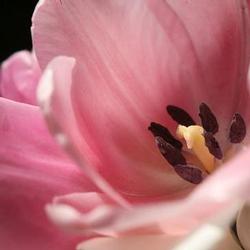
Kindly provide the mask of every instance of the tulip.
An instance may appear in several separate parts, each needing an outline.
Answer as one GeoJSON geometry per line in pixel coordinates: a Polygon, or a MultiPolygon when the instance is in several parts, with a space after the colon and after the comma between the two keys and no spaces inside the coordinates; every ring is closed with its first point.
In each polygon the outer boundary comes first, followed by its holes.
{"type": "MultiPolygon", "coordinates": [[[[86,201],[84,196],[77,199],[78,205],[73,205],[69,197],[60,199],[47,206],[47,213],[55,223],[69,229],[109,237],[133,235],[157,234],[165,237],[164,247],[170,235],[184,236],[204,223],[208,223],[218,212],[238,209],[241,203],[248,198],[249,182],[248,159],[248,102],[247,72],[249,61],[248,45],[249,27],[248,7],[245,1],[200,1],[75,1],[47,1],[40,2],[33,17],[33,41],[38,60],[44,72],[38,90],[38,99],[51,132],[59,143],[102,191],[102,195],[108,196],[95,209],[90,211],[85,209],[86,201]],[[218,164],[210,164],[205,169],[209,176],[204,176],[199,171],[195,181],[186,174],[186,169],[174,168],[163,157],[167,146],[158,141],[157,147],[148,128],[152,131],[152,122],[166,126],[173,136],[178,125],[166,114],[166,107],[179,107],[190,115],[196,124],[200,124],[198,117],[199,104],[202,123],[210,117],[215,117],[217,125],[212,134],[216,133],[216,139],[207,136],[210,143],[219,145],[218,164]],[[236,145],[233,141],[233,125],[235,116],[242,120],[243,136],[236,145]]],[[[187,144],[194,139],[194,135],[187,139],[191,132],[182,130],[182,136],[187,144]]],[[[195,156],[203,156],[197,160],[204,160],[204,153],[199,154],[205,147],[199,146],[194,150],[195,156]]],[[[78,249],[85,248],[87,243],[83,243],[78,249]]],[[[110,237],[110,241],[115,243],[116,239],[110,237]]],[[[156,241],[153,235],[151,241],[156,241]]],[[[103,249],[101,242],[99,248],[103,249]]]]}
{"type": "MultiPolygon", "coordinates": [[[[69,169],[79,165],[83,172],[97,186],[91,188],[91,184],[67,188],[63,180],[60,184],[63,188],[56,189],[56,198],[46,206],[46,212],[52,221],[66,230],[80,233],[84,239],[76,249],[157,249],[170,249],[184,237],[190,236],[174,249],[212,249],[223,236],[236,212],[249,197],[250,181],[248,142],[248,126],[249,122],[247,73],[249,62],[249,9],[246,1],[183,1],[171,1],[135,0],[131,1],[63,0],[59,1],[45,0],[39,2],[34,14],[32,31],[34,50],[43,73],[39,82],[38,101],[51,134],[75,163],[69,169]],[[176,107],[187,113],[198,127],[186,126],[172,119],[178,111],[166,113],[166,107],[176,107]],[[154,130],[155,124],[166,127],[177,141],[182,140],[183,149],[177,149],[162,137],[167,134],[154,130]],[[169,148],[185,157],[177,165],[169,155],[169,148]],[[214,116],[218,127],[210,131],[205,120],[211,121],[214,116]],[[205,243],[200,239],[205,234],[209,242],[205,243]],[[186,162],[191,161],[192,165],[187,172],[186,162]],[[199,141],[199,147],[191,146],[199,141]],[[198,117],[200,107],[201,123],[198,117]],[[205,159],[213,159],[210,164],[205,159]],[[203,112],[204,108],[211,112],[203,112]]],[[[61,168],[48,188],[53,194],[53,187],[59,175],[68,176],[64,157],[57,157],[53,162],[61,168]]]]}

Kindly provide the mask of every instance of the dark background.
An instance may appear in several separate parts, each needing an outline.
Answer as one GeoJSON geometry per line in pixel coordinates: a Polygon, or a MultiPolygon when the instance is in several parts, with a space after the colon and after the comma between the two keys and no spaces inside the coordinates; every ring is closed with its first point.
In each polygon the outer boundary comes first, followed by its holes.
{"type": "Polygon", "coordinates": [[[32,14],[36,5],[38,1],[36,0],[0,0],[0,62],[1,62],[13,53],[19,50],[26,49],[32,49],[31,40],[31,36],[30,31],[32,14]]]}

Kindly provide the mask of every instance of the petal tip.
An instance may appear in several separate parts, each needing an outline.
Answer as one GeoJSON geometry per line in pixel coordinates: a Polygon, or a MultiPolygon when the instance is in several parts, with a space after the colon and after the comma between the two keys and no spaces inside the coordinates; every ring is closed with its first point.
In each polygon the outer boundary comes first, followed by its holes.
{"type": "Polygon", "coordinates": [[[43,110],[46,116],[50,111],[50,105],[53,94],[55,89],[54,85],[54,81],[62,80],[61,77],[66,74],[71,74],[73,68],[75,64],[75,59],[71,57],[61,56],[59,56],[55,58],[51,60],[51,61],[47,66],[39,82],[38,88],[37,91],[37,99],[39,104],[43,110]],[[66,69],[67,67],[67,71],[63,71],[66,69]]]}
{"type": "Polygon", "coordinates": [[[76,221],[78,219],[79,215],[77,211],[73,208],[67,205],[63,204],[59,204],[55,205],[53,204],[49,204],[45,206],[45,211],[47,215],[55,224],[60,225],[66,225],[72,223],[72,221],[76,221]]]}

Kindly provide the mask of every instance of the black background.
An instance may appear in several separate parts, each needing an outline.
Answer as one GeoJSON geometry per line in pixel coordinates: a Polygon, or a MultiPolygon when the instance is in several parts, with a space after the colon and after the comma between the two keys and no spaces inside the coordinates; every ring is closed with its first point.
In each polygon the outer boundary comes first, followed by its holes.
{"type": "Polygon", "coordinates": [[[31,36],[30,31],[32,14],[36,5],[38,1],[36,0],[0,0],[0,58],[0,62],[1,62],[13,53],[19,50],[26,49],[32,49],[31,40],[31,36]]]}

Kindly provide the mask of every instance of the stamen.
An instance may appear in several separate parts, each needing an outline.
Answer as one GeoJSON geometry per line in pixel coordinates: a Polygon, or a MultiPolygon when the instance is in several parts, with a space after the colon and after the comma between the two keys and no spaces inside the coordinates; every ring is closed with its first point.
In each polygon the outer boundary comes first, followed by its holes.
{"type": "Polygon", "coordinates": [[[182,178],[189,182],[194,184],[198,184],[203,180],[202,171],[194,166],[192,165],[186,164],[188,165],[179,165],[181,164],[177,165],[174,168],[177,174],[182,178]]]}
{"type": "MultiPolygon", "coordinates": [[[[228,155],[228,152],[224,153],[224,159],[223,157],[223,153],[218,142],[214,136],[214,134],[218,132],[219,126],[216,117],[206,103],[201,103],[199,107],[199,115],[201,119],[202,126],[196,124],[190,115],[183,109],[170,104],[166,108],[168,113],[174,121],[178,123],[176,134],[177,138],[183,141],[185,140],[185,147],[182,152],[182,143],[173,136],[167,128],[158,123],[152,122],[148,128],[154,136],[156,144],[162,155],[174,169],[177,174],[183,179],[194,184],[198,184],[210,173],[218,166],[215,158],[225,161],[228,155]]],[[[232,120],[229,133],[229,138],[231,143],[240,143],[246,137],[246,125],[243,118],[239,113],[235,113],[232,120]]]]}
{"type": "Polygon", "coordinates": [[[173,166],[180,164],[186,164],[186,161],[184,157],[179,150],[174,147],[163,139],[162,137],[158,136],[154,138],[156,139],[155,140],[157,145],[161,153],[166,160],[173,166]]]}
{"type": "Polygon", "coordinates": [[[175,121],[179,124],[186,126],[196,125],[194,124],[196,124],[190,115],[184,110],[178,107],[172,105],[168,105],[167,108],[166,107],[168,113],[174,121],[175,121]]]}
{"type": "Polygon", "coordinates": [[[157,123],[152,122],[148,128],[156,138],[157,136],[162,137],[165,141],[169,143],[176,148],[180,150],[181,150],[182,147],[182,143],[173,137],[172,135],[167,128],[157,123]]]}
{"type": "Polygon", "coordinates": [[[222,159],[223,157],[222,151],[219,145],[219,144],[213,135],[214,134],[204,131],[203,135],[205,139],[205,144],[207,147],[209,151],[212,155],[218,159],[222,159]]]}
{"type": "Polygon", "coordinates": [[[210,109],[205,103],[201,103],[199,107],[200,112],[199,115],[201,119],[202,125],[202,126],[206,131],[211,133],[213,134],[217,133],[219,128],[217,120],[215,116],[210,109]]]}
{"type": "Polygon", "coordinates": [[[235,113],[232,120],[230,128],[229,138],[231,143],[238,143],[242,142],[246,135],[246,125],[243,118],[242,117],[239,113],[235,113]]]}

